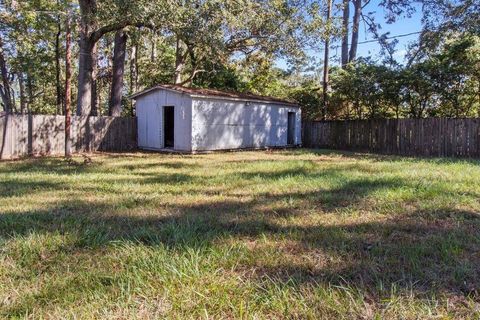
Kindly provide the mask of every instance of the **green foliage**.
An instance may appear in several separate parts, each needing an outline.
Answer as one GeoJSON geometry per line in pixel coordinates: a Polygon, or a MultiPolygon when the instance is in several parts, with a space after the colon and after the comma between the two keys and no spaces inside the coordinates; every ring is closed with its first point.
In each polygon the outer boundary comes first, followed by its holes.
{"type": "MultiPolygon", "coordinates": [[[[283,0],[199,1],[106,0],[98,2],[92,18],[96,29],[129,21],[126,30],[129,36],[125,72],[124,96],[160,83],[172,83],[178,74],[185,85],[255,93],[294,100],[300,103],[307,118],[318,118],[322,101],[321,83],[315,73],[319,70],[307,57],[322,44],[327,34],[334,40],[342,36],[341,19],[334,19],[327,24],[324,17],[325,5],[323,1],[283,0]],[[281,70],[277,65],[279,61],[287,65],[288,70],[281,70]]],[[[424,32],[418,43],[410,48],[408,65],[400,66],[393,58],[395,44],[379,33],[378,26],[366,12],[365,18],[370,30],[378,40],[386,57],[380,65],[367,58],[361,58],[342,69],[333,67],[331,74],[328,107],[328,117],[332,119],[445,116],[450,117],[468,117],[480,115],[480,48],[478,32],[478,4],[471,1],[449,5],[445,2],[421,1],[426,9],[424,32]]],[[[4,0],[0,12],[0,33],[17,111],[21,101],[25,102],[28,110],[37,113],[57,113],[57,87],[62,91],[64,84],[64,72],[65,14],[70,10],[74,21],[73,38],[78,39],[79,31],[76,27],[80,19],[77,2],[66,0],[57,1],[35,0],[16,1],[4,0]],[[21,81],[24,87],[23,97],[20,93],[21,81]]],[[[112,73],[113,32],[106,32],[97,44],[98,60],[97,90],[100,114],[107,112],[112,73]]],[[[379,1],[387,14],[387,22],[393,22],[401,15],[411,15],[413,8],[410,2],[403,0],[379,1]]],[[[133,103],[128,99],[124,99],[125,114],[132,114],[133,103]]],[[[75,58],[74,65],[73,87],[76,83],[77,62],[75,58]]],[[[74,43],[72,56],[79,57],[78,46],[74,43]]],[[[337,2],[333,14],[339,14],[340,6],[337,2]]]]}
{"type": "MultiPolygon", "coordinates": [[[[171,42],[169,39],[158,39],[151,32],[145,31],[141,36],[145,41],[141,42],[136,39],[137,50],[144,53],[138,55],[137,64],[140,77],[138,86],[142,88],[146,88],[165,83],[170,83],[173,76],[173,68],[175,57],[175,52],[171,42]]],[[[131,45],[136,45],[132,43],[131,45]]]]}
{"type": "Polygon", "coordinates": [[[333,104],[330,109],[330,118],[356,118],[417,117],[435,116],[450,117],[472,117],[480,114],[480,36],[469,35],[461,38],[447,41],[439,53],[431,54],[428,58],[405,67],[389,67],[382,65],[378,65],[369,60],[361,59],[349,65],[344,69],[333,69],[331,83],[333,91],[331,99],[333,104]]]}
{"type": "MultiPolygon", "coordinates": [[[[57,97],[55,85],[56,81],[55,48],[56,35],[63,20],[62,12],[69,1],[38,1],[28,0],[24,1],[5,1],[1,14],[2,22],[0,26],[0,34],[4,41],[4,49],[6,53],[11,81],[16,82],[22,76],[25,84],[24,100],[29,110],[34,113],[54,113],[56,108],[56,101],[57,97]]],[[[17,110],[21,97],[17,93],[17,110]]],[[[13,83],[15,88],[19,90],[17,85],[13,83]]],[[[61,47],[59,54],[63,54],[61,47]]]]}
{"type": "Polygon", "coordinates": [[[447,43],[444,50],[439,54],[435,55],[432,59],[435,63],[435,67],[432,73],[435,80],[435,85],[439,96],[441,112],[452,117],[479,115],[480,91],[480,37],[476,36],[466,36],[447,43]]]}
{"type": "Polygon", "coordinates": [[[302,106],[302,117],[309,119],[320,119],[321,117],[322,97],[321,90],[319,87],[317,82],[312,80],[307,80],[307,81],[296,87],[290,90],[289,96],[294,100],[300,105],[302,106]]]}
{"type": "Polygon", "coordinates": [[[392,98],[399,93],[394,91],[396,73],[385,66],[379,66],[374,64],[367,60],[360,60],[356,62],[348,65],[346,69],[337,69],[333,70],[332,81],[332,86],[337,104],[339,101],[342,108],[332,108],[336,116],[341,115],[347,118],[382,118],[390,116],[390,106],[392,98]]]}
{"type": "Polygon", "coordinates": [[[240,76],[234,66],[228,66],[218,63],[213,62],[209,63],[205,63],[204,66],[206,71],[198,74],[195,78],[193,84],[194,86],[210,88],[229,91],[241,91],[245,88],[246,84],[242,81],[240,76]]]}
{"type": "Polygon", "coordinates": [[[244,86],[243,91],[272,96],[285,97],[288,95],[287,90],[287,86],[285,80],[288,76],[286,72],[274,66],[273,61],[261,54],[260,56],[252,57],[242,63],[241,73],[245,83],[244,86]]]}

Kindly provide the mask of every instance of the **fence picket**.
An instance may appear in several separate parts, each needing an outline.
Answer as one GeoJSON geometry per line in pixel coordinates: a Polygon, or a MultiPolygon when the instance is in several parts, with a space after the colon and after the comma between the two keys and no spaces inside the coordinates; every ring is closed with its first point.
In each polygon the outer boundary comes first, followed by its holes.
{"type": "Polygon", "coordinates": [[[373,120],[327,121],[304,121],[303,126],[303,141],[305,147],[321,147],[335,149],[415,156],[471,157],[480,158],[480,119],[469,119],[428,118],[426,119],[395,119],[373,120]]]}
{"type": "MultiPolygon", "coordinates": [[[[65,120],[64,116],[42,115],[19,115],[1,114],[0,119],[0,159],[11,159],[31,155],[60,155],[64,153],[64,137],[65,120]]],[[[73,116],[71,130],[72,152],[109,151],[123,151],[137,148],[136,127],[136,118],[95,117],[73,116]]]]}

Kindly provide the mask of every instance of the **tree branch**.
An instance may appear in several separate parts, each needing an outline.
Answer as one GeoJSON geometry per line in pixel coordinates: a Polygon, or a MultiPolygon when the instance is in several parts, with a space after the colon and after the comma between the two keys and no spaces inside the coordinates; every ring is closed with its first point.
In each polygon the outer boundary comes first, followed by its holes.
{"type": "Polygon", "coordinates": [[[198,73],[202,72],[206,72],[206,70],[204,69],[200,69],[198,70],[194,70],[189,77],[190,78],[188,78],[180,83],[178,84],[182,86],[186,84],[187,83],[191,82],[198,73]]]}
{"type": "Polygon", "coordinates": [[[155,30],[155,26],[152,24],[144,22],[138,22],[126,20],[124,20],[108,25],[104,26],[96,30],[90,34],[90,41],[91,41],[95,43],[104,35],[111,32],[120,30],[128,26],[134,26],[138,28],[140,28],[145,27],[150,29],[155,30]]]}

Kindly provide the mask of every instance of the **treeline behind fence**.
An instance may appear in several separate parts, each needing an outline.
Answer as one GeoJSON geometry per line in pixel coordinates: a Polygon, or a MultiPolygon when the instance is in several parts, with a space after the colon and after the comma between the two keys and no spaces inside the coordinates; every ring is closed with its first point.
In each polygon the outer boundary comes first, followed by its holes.
{"type": "Polygon", "coordinates": [[[368,120],[334,121],[307,121],[303,123],[303,143],[305,147],[320,148],[326,148],[376,153],[391,154],[411,156],[444,157],[469,157],[480,158],[480,119],[475,118],[467,119],[431,118],[423,119],[390,119],[368,120]]]}
{"type": "MultiPolygon", "coordinates": [[[[2,114],[0,118],[0,159],[13,159],[28,156],[53,155],[64,155],[65,137],[65,117],[49,115],[20,115],[2,114]]],[[[137,145],[136,118],[116,117],[100,117],[72,116],[71,135],[72,153],[100,151],[124,151],[136,149],[137,145]]]]}

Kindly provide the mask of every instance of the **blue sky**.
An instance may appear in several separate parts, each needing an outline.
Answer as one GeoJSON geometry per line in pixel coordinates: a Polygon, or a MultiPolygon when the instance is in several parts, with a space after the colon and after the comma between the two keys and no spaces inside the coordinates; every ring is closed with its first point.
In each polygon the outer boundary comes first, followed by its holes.
{"type": "MultiPolygon", "coordinates": [[[[394,24],[387,24],[385,21],[385,12],[383,7],[378,6],[379,0],[372,0],[364,9],[365,13],[370,12],[374,12],[375,20],[379,22],[382,26],[381,33],[390,32],[389,36],[393,36],[421,31],[422,27],[421,20],[422,15],[421,8],[422,7],[416,6],[415,11],[411,17],[400,16],[394,24]]],[[[397,38],[399,42],[396,47],[397,50],[396,57],[402,63],[404,57],[408,43],[409,43],[418,39],[418,34],[414,34],[406,37],[397,38]]],[[[377,42],[371,42],[373,43],[359,44],[358,53],[359,56],[366,56],[370,55],[374,58],[379,55],[380,47],[377,42]]],[[[368,33],[364,25],[362,23],[359,42],[371,39],[373,39],[373,35],[368,33]]]]}
{"type": "MultiPolygon", "coordinates": [[[[397,17],[397,21],[391,24],[387,24],[385,18],[385,11],[383,7],[379,6],[379,0],[372,0],[364,9],[364,13],[372,12],[376,22],[381,25],[380,34],[389,32],[389,37],[421,31],[422,27],[421,19],[422,14],[420,5],[415,7],[415,11],[411,17],[403,16],[397,17]]],[[[397,38],[398,42],[396,49],[395,57],[399,63],[403,63],[408,44],[418,39],[418,33],[404,37],[397,38]]],[[[380,46],[377,41],[363,44],[359,43],[357,56],[369,56],[380,61],[380,46]]],[[[331,42],[330,61],[332,65],[339,64],[341,54],[340,41],[331,42]]],[[[362,21],[359,36],[359,42],[373,40],[374,36],[366,30],[367,26],[362,21]]],[[[316,60],[323,60],[323,49],[321,50],[312,50],[308,53],[313,57],[320,57],[316,60]]],[[[277,66],[284,69],[288,68],[284,60],[278,60],[277,66]]],[[[350,20],[352,19],[353,11],[353,6],[351,6],[350,14],[351,14],[350,20]]],[[[337,11],[336,15],[340,18],[342,13],[337,11]]],[[[339,3],[342,1],[336,0],[335,3],[339,3]]]]}

